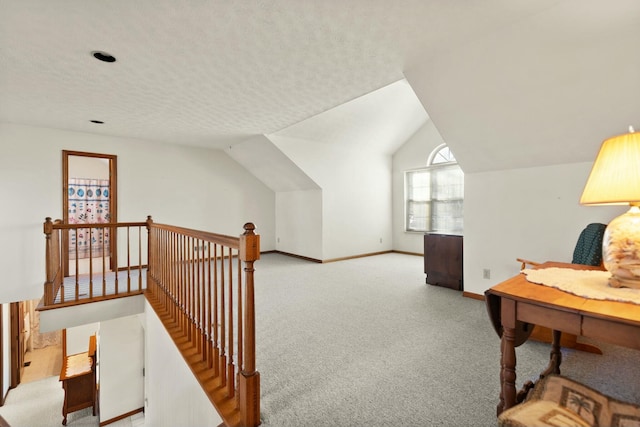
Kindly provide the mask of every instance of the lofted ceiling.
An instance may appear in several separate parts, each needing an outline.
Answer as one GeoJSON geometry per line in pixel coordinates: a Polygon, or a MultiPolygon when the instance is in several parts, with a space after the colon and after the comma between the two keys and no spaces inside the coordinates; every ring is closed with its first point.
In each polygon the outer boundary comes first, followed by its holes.
{"type": "MultiPolygon", "coordinates": [[[[398,0],[135,0],[4,0],[0,2],[0,121],[165,142],[224,149],[260,135],[293,132],[327,139],[346,126],[340,105],[359,98],[360,114],[352,113],[361,127],[372,121],[395,120],[393,128],[410,128],[417,113],[380,116],[380,102],[406,102],[405,108],[424,108],[467,172],[592,159],[602,139],[632,123],[639,127],[640,61],[636,45],[640,37],[640,3],[635,0],[398,0]],[[406,78],[420,101],[408,100],[404,90],[392,101],[389,86],[406,78]],[[103,50],[118,58],[114,63],[99,62],[90,53],[103,50]]],[[[386,152],[398,147],[398,136],[390,135],[386,152]]],[[[349,145],[349,138],[341,137],[339,143],[349,145]]]]}

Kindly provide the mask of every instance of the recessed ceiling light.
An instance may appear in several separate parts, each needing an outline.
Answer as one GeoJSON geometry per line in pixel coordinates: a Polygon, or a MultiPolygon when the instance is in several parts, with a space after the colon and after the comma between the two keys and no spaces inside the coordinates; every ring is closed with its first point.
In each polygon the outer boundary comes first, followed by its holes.
{"type": "Polygon", "coordinates": [[[99,120],[90,120],[91,123],[98,124],[104,124],[104,122],[99,120]]]}
{"type": "Polygon", "coordinates": [[[116,58],[110,54],[105,52],[99,51],[95,51],[91,52],[94,57],[99,60],[105,62],[115,62],[116,58]]]}

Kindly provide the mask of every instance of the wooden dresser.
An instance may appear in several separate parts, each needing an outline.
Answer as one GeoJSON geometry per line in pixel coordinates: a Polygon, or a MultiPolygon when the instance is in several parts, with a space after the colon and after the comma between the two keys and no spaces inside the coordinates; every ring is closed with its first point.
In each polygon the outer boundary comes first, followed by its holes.
{"type": "Polygon", "coordinates": [[[431,233],[424,234],[424,271],[426,275],[426,283],[434,285],[442,286],[461,291],[463,290],[463,237],[460,235],[454,235],[431,233]]]}
{"type": "Polygon", "coordinates": [[[92,335],[89,340],[89,347],[87,352],[71,355],[64,357],[61,370],[60,377],[65,394],[62,411],[63,419],[62,424],[66,426],[68,414],[91,406],[93,410],[93,416],[96,416],[97,408],[96,354],[96,336],[92,335]]]}

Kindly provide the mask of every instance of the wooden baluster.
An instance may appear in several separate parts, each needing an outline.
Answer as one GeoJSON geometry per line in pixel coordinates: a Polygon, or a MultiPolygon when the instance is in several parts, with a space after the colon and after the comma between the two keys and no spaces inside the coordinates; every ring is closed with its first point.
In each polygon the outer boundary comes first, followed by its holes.
{"type": "Polygon", "coordinates": [[[237,307],[237,325],[238,334],[237,343],[238,347],[237,358],[237,365],[239,370],[242,369],[243,363],[243,305],[244,303],[242,297],[243,297],[242,286],[242,271],[241,260],[238,251],[237,264],[237,290],[238,294],[237,307]]]}
{"type": "Polygon", "coordinates": [[[194,241],[194,277],[194,324],[196,333],[195,334],[195,345],[198,353],[201,351],[200,328],[200,320],[201,322],[199,306],[200,308],[200,289],[201,285],[200,280],[200,262],[199,245],[200,239],[194,241]]]}
{"type": "Polygon", "coordinates": [[[128,226],[126,227],[127,243],[127,293],[131,293],[131,277],[130,272],[131,274],[130,249],[130,227],[128,226]]]}
{"type": "Polygon", "coordinates": [[[189,244],[189,240],[188,236],[185,240],[186,244],[185,255],[185,271],[184,294],[185,294],[184,309],[186,324],[186,333],[189,340],[190,338],[190,312],[190,288],[189,284],[190,278],[190,268],[189,261],[190,263],[189,244]]]}
{"type": "Polygon", "coordinates": [[[179,307],[179,295],[180,275],[180,254],[179,237],[176,233],[172,233],[174,244],[174,271],[173,278],[174,282],[172,288],[172,303],[172,318],[175,323],[178,319],[179,307]]]}
{"type": "Polygon", "coordinates": [[[101,228],[101,232],[102,250],[101,248],[102,254],[102,296],[106,296],[106,247],[105,243],[106,237],[106,232],[104,227],[101,228]]]}
{"type": "Polygon", "coordinates": [[[198,349],[199,337],[199,312],[198,308],[199,284],[199,269],[197,247],[197,241],[194,237],[193,242],[193,248],[194,250],[192,254],[193,258],[192,265],[192,275],[193,279],[192,292],[193,297],[192,301],[193,335],[193,340],[192,345],[198,349]]]}
{"type": "MultiPolygon", "coordinates": [[[[118,247],[111,247],[112,258],[111,262],[114,267],[114,282],[115,294],[118,295],[119,285],[119,276],[117,256],[118,247]],[[115,259],[115,264],[114,261],[114,257],[115,259]]],[[[118,230],[116,227],[112,227],[110,236],[115,236],[112,241],[117,241],[117,236],[118,230]]],[[[157,252],[157,247],[153,249],[157,252]]]]}
{"type": "Polygon", "coordinates": [[[234,353],[234,330],[233,307],[233,265],[232,248],[229,248],[228,257],[228,307],[227,311],[228,317],[228,341],[227,350],[228,354],[227,367],[227,393],[229,397],[234,397],[235,393],[235,367],[233,363],[234,353]]]}
{"type": "Polygon", "coordinates": [[[171,294],[171,283],[169,266],[166,265],[171,256],[170,249],[170,233],[166,230],[162,230],[162,247],[161,254],[158,255],[158,260],[162,265],[161,269],[162,269],[163,280],[161,286],[162,291],[163,309],[166,312],[171,312],[169,303],[171,294]]]}
{"type": "Polygon", "coordinates": [[[93,230],[90,226],[88,229],[89,249],[89,298],[93,298],[93,230]]]}
{"type": "Polygon", "coordinates": [[[185,316],[187,337],[190,341],[191,337],[191,329],[190,306],[190,273],[191,275],[190,262],[191,258],[190,253],[190,238],[188,237],[186,238],[185,259],[185,293],[184,310],[185,316]]]}
{"type": "Polygon", "coordinates": [[[166,303],[166,310],[171,319],[175,321],[175,287],[177,268],[176,257],[177,259],[177,250],[176,241],[174,233],[169,232],[165,235],[168,241],[169,255],[169,274],[168,279],[169,281],[166,287],[165,299],[166,303]]]}
{"type": "MultiPolygon", "coordinates": [[[[78,300],[79,296],[79,280],[78,282],[79,274],[79,266],[78,239],[79,241],[78,234],[79,228],[76,228],[75,250],[75,300],[78,300]]],[[[64,299],[61,299],[61,302],[64,302],[64,299]]]]}
{"type": "Polygon", "coordinates": [[[207,366],[210,370],[212,367],[212,311],[213,309],[212,298],[211,261],[211,243],[207,241],[207,251],[208,257],[206,271],[207,269],[207,306],[206,310],[207,324],[207,366]]]}
{"type": "Polygon", "coordinates": [[[179,298],[180,300],[179,304],[180,310],[180,327],[181,331],[186,332],[184,329],[185,323],[186,292],[186,265],[185,248],[186,236],[182,235],[180,236],[181,246],[181,266],[179,298]]]}
{"type": "Polygon", "coordinates": [[[193,291],[192,289],[193,297],[193,314],[192,312],[193,320],[194,342],[192,343],[198,350],[199,336],[199,312],[198,308],[199,300],[198,302],[199,292],[199,265],[197,249],[197,241],[198,240],[194,239],[194,247],[192,267],[193,271],[193,291]]]}
{"type": "Polygon", "coordinates": [[[171,318],[174,323],[177,323],[178,317],[178,309],[179,299],[177,291],[177,287],[179,283],[180,263],[180,255],[179,236],[176,235],[176,233],[171,232],[171,237],[173,248],[173,262],[172,271],[173,269],[172,280],[173,280],[171,288],[170,301],[172,303],[170,308],[171,318]]]}
{"type": "Polygon", "coordinates": [[[220,367],[221,383],[224,387],[226,384],[226,348],[225,350],[226,342],[226,323],[225,296],[224,251],[224,247],[221,246],[220,275],[220,347],[220,367]]]}
{"type": "Polygon", "coordinates": [[[166,238],[166,231],[159,228],[156,232],[156,238],[157,238],[155,243],[156,251],[154,265],[155,263],[154,271],[153,275],[157,284],[157,292],[158,290],[157,298],[164,301],[164,297],[165,293],[164,288],[165,286],[163,280],[164,268],[162,260],[163,242],[166,238]]]}
{"type": "MultiPolygon", "coordinates": [[[[89,298],[93,298],[93,228],[89,227],[89,269],[89,298]]],[[[80,298],[76,297],[76,301],[80,298]]],[[[78,272],[75,273],[78,274],[78,272]]]]}
{"type": "Polygon", "coordinates": [[[220,354],[218,340],[219,336],[218,327],[219,293],[218,284],[218,250],[217,252],[218,245],[214,243],[213,261],[214,271],[213,276],[214,280],[213,287],[213,319],[212,323],[213,329],[213,340],[212,338],[214,372],[216,376],[220,375],[219,365],[220,361],[220,354]]]}
{"type": "Polygon", "coordinates": [[[189,317],[189,342],[193,345],[194,334],[195,330],[194,326],[195,322],[194,315],[194,277],[195,279],[194,269],[195,261],[193,257],[194,251],[193,237],[189,237],[189,249],[188,253],[189,257],[188,282],[188,307],[187,309],[189,317]]]}
{"type": "Polygon", "coordinates": [[[138,268],[138,291],[142,291],[142,264],[143,266],[142,257],[142,230],[140,226],[138,226],[138,268]]]}
{"type": "Polygon", "coordinates": [[[181,236],[174,233],[176,242],[176,273],[176,285],[174,298],[175,310],[174,322],[179,326],[180,300],[180,294],[181,278],[182,266],[181,243],[181,236]]]}
{"type": "Polygon", "coordinates": [[[205,244],[204,240],[200,240],[200,249],[201,255],[199,258],[200,283],[199,310],[199,318],[200,320],[199,325],[200,341],[199,346],[201,350],[202,361],[206,355],[206,319],[204,314],[204,310],[206,302],[206,290],[205,264],[205,259],[204,255],[205,251],[205,244]]]}

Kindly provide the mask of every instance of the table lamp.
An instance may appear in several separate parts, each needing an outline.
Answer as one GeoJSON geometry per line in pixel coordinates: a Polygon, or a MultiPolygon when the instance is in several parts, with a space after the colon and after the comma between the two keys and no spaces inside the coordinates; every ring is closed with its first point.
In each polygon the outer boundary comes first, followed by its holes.
{"type": "Polygon", "coordinates": [[[589,176],[580,200],[581,205],[606,205],[629,204],[631,207],[629,211],[613,219],[606,228],[603,241],[603,260],[605,269],[611,273],[609,285],[615,287],[626,287],[640,289],[640,132],[635,132],[631,126],[628,133],[606,139],[602,144],[589,176]]]}

